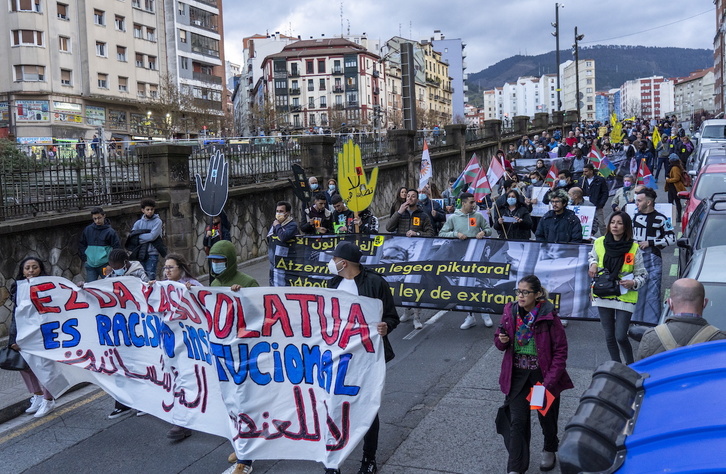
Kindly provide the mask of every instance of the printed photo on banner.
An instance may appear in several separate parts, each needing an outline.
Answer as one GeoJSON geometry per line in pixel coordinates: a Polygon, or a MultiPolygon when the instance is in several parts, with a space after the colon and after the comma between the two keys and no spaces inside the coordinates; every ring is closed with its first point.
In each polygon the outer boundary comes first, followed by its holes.
{"type": "Polygon", "coordinates": [[[232,442],[238,459],[300,459],[317,461],[337,468],[367,432],[378,410],[385,379],[385,360],[382,337],[375,331],[382,314],[382,301],[333,290],[305,288],[248,288],[235,292],[227,288],[191,287],[167,281],[147,285],[136,278],[124,277],[88,283],[81,288],[60,277],[37,277],[18,284],[18,342],[34,372],[56,398],[81,381],[96,384],[120,402],[174,424],[224,437],[232,442]]]}

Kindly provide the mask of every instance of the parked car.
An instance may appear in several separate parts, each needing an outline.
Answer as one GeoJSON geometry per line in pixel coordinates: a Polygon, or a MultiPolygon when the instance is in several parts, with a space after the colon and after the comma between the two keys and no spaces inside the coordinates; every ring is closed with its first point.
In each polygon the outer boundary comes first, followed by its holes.
{"type": "Polygon", "coordinates": [[[683,274],[694,252],[700,249],[721,245],[726,245],[726,233],[724,229],[726,225],[726,192],[716,192],[709,198],[703,199],[691,215],[689,223],[682,238],[678,239],[677,244],[679,248],[679,275],[683,274]]]}
{"type": "Polygon", "coordinates": [[[701,169],[707,164],[712,163],[726,162],[726,142],[710,142],[703,144],[699,144],[694,151],[688,158],[686,166],[686,170],[693,176],[696,176],[701,169]]]}
{"type": "Polygon", "coordinates": [[[682,232],[685,233],[690,216],[704,198],[709,197],[716,193],[726,190],[726,163],[719,164],[709,164],[702,168],[700,173],[696,177],[691,190],[678,192],[679,197],[688,200],[685,204],[682,219],[682,232]]]}
{"type": "Polygon", "coordinates": [[[706,143],[717,141],[726,142],[726,119],[710,119],[704,121],[701,125],[698,132],[693,136],[697,140],[699,145],[706,143]]]}

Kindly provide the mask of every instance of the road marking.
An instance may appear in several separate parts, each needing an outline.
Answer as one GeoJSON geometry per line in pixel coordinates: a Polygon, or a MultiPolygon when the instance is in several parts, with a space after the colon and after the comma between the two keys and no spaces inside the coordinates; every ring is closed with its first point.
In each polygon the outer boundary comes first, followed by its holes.
{"type": "Polygon", "coordinates": [[[0,438],[0,445],[1,445],[36,428],[56,419],[65,414],[73,410],[107,395],[103,390],[98,390],[95,394],[59,409],[52,412],[48,415],[39,419],[20,428],[7,435],[0,438]]]}
{"type": "Polygon", "coordinates": [[[669,276],[673,277],[677,276],[678,270],[678,265],[676,264],[672,264],[670,268],[670,271],[669,276]]]}
{"type": "MultiPolygon", "coordinates": [[[[449,311],[442,310],[438,312],[431,318],[429,318],[426,322],[422,323],[426,326],[431,325],[435,323],[449,311]]],[[[422,329],[420,330],[415,329],[402,338],[404,340],[410,340],[414,338],[418,334],[422,332],[422,329]]]]}
{"type": "Polygon", "coordinates": [[[674,257],[679,257],[679,249],[677,248],[675,249],[674,250],[674,257]]]}

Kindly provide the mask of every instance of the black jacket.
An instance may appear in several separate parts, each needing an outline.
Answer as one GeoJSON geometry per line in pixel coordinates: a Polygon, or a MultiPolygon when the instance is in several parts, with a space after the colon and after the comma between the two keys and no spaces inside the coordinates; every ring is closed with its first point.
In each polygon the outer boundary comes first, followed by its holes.
{"type": "Polygon", "coordinates": [[[591,183],[582,175],[580,188],[581,187],[584,196],[588,196],[591,203],[599,209],[605,207],[609,194],[609,189],[606,180],[601,176],[595,175],[591,183]]]}
{"type": "Polygon", "coordinates": [[[498,206],[492,217],[494,223],[493,227],[500,233],[500,238],[505,238],[515,240],[529,240],[531,235],[532,220],[527,206],[520,200],[517,205],[514,211],[510,211],[506,203],[502,206],[498,206]],[[518,223],[504,223],[503,225],[498,222],[499,217],[517,217],[522,220],[518,223]],[[506,229],[506,234],[502,231],[506,229]]]}
{"type": "Polygon", "coordinates": [[[416,210],[412,213],[405,211],[403,215],[398,212],[394,212],[389,221],[386,227],[388,232],[395,233],[399,235],[405,235],[409,229],[420,233],[421,236],[434,236],[434,231],[431,222],[427,214],[422,210],[420,206],[417,206],[416,210]]]}
{"type": "Polygon", "coordinates": [[[325,208],[321,211],[318,211],[314,205],[305,209],[304,214],[304,222],[299,226],[302,233],[309,234],[316,234],[316,229],[312,221],[314,219],[320,219],[320,226],[326,229],[328,233],[333,233],[333,214],[329,209],[325,208]]]}
{"type": "Polygon", "coordinates": [[[110,247],[114,249],[121,248],[121,244],[118,234],[110,225],[107,218],[105,223],[99,226],[94,223],[90,224],[83,229],[79,243],[79,253],[80,257],[83,262],[87,261],[87,256],[86,252],[89,247],[110,247]]]}
{"type": "MultiPolygon", "coordinates": [[[[381,300],[383,307],[382,322],[387,323],[389,333],[396,328],[400,321],[388,283],[382,276],[361,266],[361,272],[355,277],[355,281],[359,295],[373,298],[381,300]]],[[[393,359],[395,355],[387,336],[383,336],[385,361],[387,362],[393,359]]],[[[338,288],[343,278],[340,276],[334,276],[329,283],[329,288],[338,288]]]]}
{"type": "Polygon", "coordinates": [[[537,241],[553,243],[580,243],[582,240],[582,227],[579,218],[569,209],[564,209],[563,213],[558,215],[553,211],[548,211],[541,219],[537,227],[535,236],[537,241]]]}
{"type": "Polygon", "coordinates": [[[429,217],[431,221],[435,234],[437,234],[443,226],[446,221],[446,213],[439,203],[434,201],[430,199],[426,199],[425,201],[420,201],[419,205],[423,210],[429,217]],[[436,217],[432,216],[432,210],[436,211],[436,217]]]}

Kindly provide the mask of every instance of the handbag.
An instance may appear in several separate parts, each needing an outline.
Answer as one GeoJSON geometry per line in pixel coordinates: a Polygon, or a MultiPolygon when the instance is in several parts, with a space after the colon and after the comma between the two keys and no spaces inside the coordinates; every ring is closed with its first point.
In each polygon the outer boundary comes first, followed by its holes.
{"type": "Polygon", "coordinates": [[[20,353],[20,352],[13,349],[8,346],[0,349],[0,368],[7,370],[19,371],[29,369],[28,365],[20,353]]]}
{"type": "Polygon", "coordinates": [[[592,285],[592,291],[594,295],[602,298],[606,297],[621,296],[620,286],[616,276],[611,274],[607,269],[602,269],[594,279],[592,285]]]}

